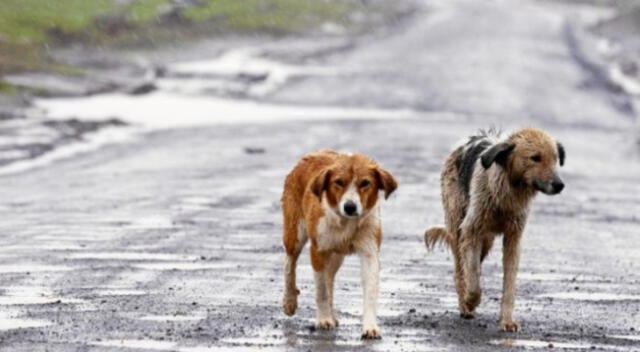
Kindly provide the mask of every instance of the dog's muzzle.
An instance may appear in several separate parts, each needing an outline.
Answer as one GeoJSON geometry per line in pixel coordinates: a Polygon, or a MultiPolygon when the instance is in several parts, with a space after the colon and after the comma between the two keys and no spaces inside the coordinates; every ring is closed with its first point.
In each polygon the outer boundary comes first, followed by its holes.
{"type": "Polygon", "coordinates": [[[550,182],[544,182],[537,179],[534,183],[534,187],[538,190],[548,195],[555,195],[561,193],[565,186],[565,185],[557,174],[550,182]]]}

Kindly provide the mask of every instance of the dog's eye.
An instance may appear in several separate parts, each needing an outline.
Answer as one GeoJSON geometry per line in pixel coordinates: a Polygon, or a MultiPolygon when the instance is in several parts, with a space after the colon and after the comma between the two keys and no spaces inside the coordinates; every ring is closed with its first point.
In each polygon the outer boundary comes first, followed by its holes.
{"type": "Polygon", "coordinates": [[[344,187],[344,182],[340,179],[334,181],[336,185],[341,186],[339,187],[344,187]]]}
{"type": "Polygon", "coordinates": [[[365,179],[366,180],[361,181],[359,186],[361,187],[359,188],[364,188],[368,186],[370,183],[370,181],[365,179]]]}
{"type": "Polygon", "coordinates": [[[531,160],[535,162],[539,162],[543,159],[541,159],[541,155],[540,154],[536,154],[532,156],[531,155],[531,160]]]}

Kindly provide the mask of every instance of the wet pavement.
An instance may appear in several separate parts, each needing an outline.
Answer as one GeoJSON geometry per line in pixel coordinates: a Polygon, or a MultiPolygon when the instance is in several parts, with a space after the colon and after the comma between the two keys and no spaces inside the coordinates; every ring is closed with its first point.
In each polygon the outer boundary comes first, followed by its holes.
{"type": "Polygon", "coordinates": [[[301,71],[287,69],[292,63],[275,55],[270,58],[285,77],[236,100],[213,98],[209,87],[225,84],[218,65],[181,65],[182,71],[198,68],[198,74],[172,77],[180,81],[143,96],[110,95],[74,100],[59,99],[37,102],[54,120],[72,116],[94,121],[116,118],[134,126],[135,136],[31,167],[16,168],[1,176],[0,229],[5,244],[0,249],[0,350],[5,351],[432,351],[509,351],[547,349],[619,351],[640,350],[640,181],[640,159],[636,142],[632,100],[608,89],[589,63],[589,47],[576,43],[582,34],[572,24],[598,17],[599,9],[542,2],[512,4],[504,2],[432,1],[394,33],[363,38],[348,48],[294,63],[301,71]],[[451,256],[443,250],[427,254],[421,237],[427,227],[442,222],[438,178],[443,159],[458,139],[490,124],[511,128],[533,125],[548,129],[567,149],[567,163],[562,172],[567,188],[559,197],[538,196],[524,236],[516,310],[522,333],[502,333],[497,326],[502,274],[498,245],[483,266],[483,301],[474,320],[459,319],[453,285],[451,256]],[[284,176],[302,154],[320,147],[371,154],[399,179],[399,190],[382,206],[384,231],[379,316],[383,340],[367,342],[360,341],[361,291],[358,260],[349,257],[338,275],[335,299],[341,326],[332,332],[313,330],[314,307],[313,280],[307,254],[303,255],[298,271],[300,309],[294,318],[281,313],[282,276],[281,219],[279,201],[284,176]]]}

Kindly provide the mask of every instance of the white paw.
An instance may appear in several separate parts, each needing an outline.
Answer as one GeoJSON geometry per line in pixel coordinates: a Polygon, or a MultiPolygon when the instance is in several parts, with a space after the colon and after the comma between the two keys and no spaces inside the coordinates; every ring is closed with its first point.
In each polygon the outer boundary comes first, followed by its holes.
{"type": "Polygon", "coordinates": [[[338,321],[332,317],[328,318],[318,319],[316,321],[316,328],[318,329],[329,330],[333,329],[338,326],[338,321]]]}
{"type": "Polygon", "coordinates": [[[362,335],[361,338],[364,339],[381,339],[381,332],[378,326],[374,325],[370,326],[367,326],[363,327],[362,335]]]}
{"type": "Polygon", "coordinates": [[[520,331],[520,327],[518,323],[510,319],[504,319],[499,322],[500,327],[503,331],[508,332],[518,332],[520,331]]]}

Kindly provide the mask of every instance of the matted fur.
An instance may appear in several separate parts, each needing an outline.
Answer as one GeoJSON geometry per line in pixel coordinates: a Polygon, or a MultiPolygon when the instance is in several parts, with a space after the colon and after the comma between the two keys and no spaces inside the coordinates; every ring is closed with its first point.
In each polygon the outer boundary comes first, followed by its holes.
{"type": "Polygon", "coordinates": [[[341,265],[345,255],[356,253],[361,257],[364,300],[362,338],[379,338],[381,334],[376,320],[379,267],[378,254],[382,239],[378,202],[378,194],[381,189],[387,198],[398,186],[391,174],[379,166],[372,158],[359,154],[343,154],[328,150],[308,154],[301,159],[285,180],[282,202],[284,223],[283,240],[286,252],[284,273],[285,283],[283,309],[286,315],[294,315],[297,308],[296,263],[301,251],[309,238],[311,242],[311,263],[314,270],[317,310],[316,327],[324,329],[334,328],[339,324],[333,308],[333,296],[334,278],[341,265]]]}
{"type": "Polygon", "coordinates": [[[519,260],[519,243],[527,220],[530,202],[539,190],[547,194],[558,194],[564,186],[558,175],[556,165],[564,163],[564,148],[545,132],[538,129],[529,128],[517,131],[503,139],[497,131],[484,132],[470,137],[467,143],[455,149],[446,160],[441,176],[442,198],[445,214],[445,226],[429,228],[425,233],[425,244],[430,251],[439,243],[445,244],[453,251],[455,268],[454,279],[456,286],[461,317],[472,318],[481,299],[480,276],[482,262],[489,252],[497,235],[503,235],[503,266],[504,274],[500,321],[501,328],[506,331],[516,331],[520,328],[513,318],[516,277],[519,260]]]}

